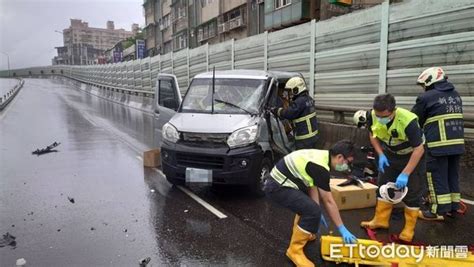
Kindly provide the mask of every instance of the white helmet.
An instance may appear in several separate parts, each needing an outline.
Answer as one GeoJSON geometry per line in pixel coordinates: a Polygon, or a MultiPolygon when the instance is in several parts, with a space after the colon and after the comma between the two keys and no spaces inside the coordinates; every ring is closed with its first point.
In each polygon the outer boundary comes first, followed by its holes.
{"type": "Polygon", "coordinates": [[[366,125],[367,121],[367,111],[363,110],[358,110],[358,111],[354,113],[353,120],[354,124],[359,128],[365,125],[366,125]]]}
{"type": "Polygon", "coordinates": [[[404,187],[403,189],[399,189],[397,188],[395,183],[391,182],[387,182],[389,183],[382,185],[379,189],[380,194],[383,199],[393,204],[397,204],[397,203],[401,202],[406,195],[408,191],[408,187],[404,187]]]}
{"type": "Polygon", "coordinates": [[[292,77],[287,81],[285,85],[285,89],[290,90],[292,90],[293,94],[293,95],[297,95],[305,91],[307,91],[306,85],[302,77],[292,77]]]}
{"type": "Polygon", "coordinates": [[[444,70],[440,67],[433,67],[425,70],[421,73],[417,79],[417,84],[423,85],[426,87],[428,87],[433,84],[446,78],[444,70]]]}

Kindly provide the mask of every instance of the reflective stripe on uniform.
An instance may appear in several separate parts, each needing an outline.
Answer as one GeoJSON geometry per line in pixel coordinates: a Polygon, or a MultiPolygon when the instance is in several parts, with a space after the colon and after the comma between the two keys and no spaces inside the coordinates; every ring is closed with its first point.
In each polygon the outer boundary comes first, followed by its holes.
{"type": "Polygon", "coordinates": [[[436,122],[438,123],[438,127],[440,139],[439,141],[427,142],[427,144],[428,148],[439,147],[443,146],[456,145],[460,145],[464,144],[464,140],[463,138],[453,139],[448,140],[447,136],[446,135],[446,129],[445,120],[456,119],[463,119],[463,114],[459,113],[454,113],[456,114],[445,114],[432,117],[426,120],[425,124],[424,122],[424,127],[429,124],[432,123],[436,122]]]}
{"type": "Polygon", "coordinates": [[[441,120],[454,119],[463,119],[463,114],[459,113],[456,113],[452,114],[446,114],[434,116],[430,118],[425,121],[424,126],[425,126],[430,123],[433,122],[441,120]]]}
{"type": "Polygon", "coordinates": [[[431,172],[427,172],[428,187],[430,195],[431,205],[431,212],[435,214],[437,213],[437,201],[433,183],[432,174],[431,172]]]}
{"type": "Polygon", "coordinates": [[[307,115],[293,120],[294,125],[301,122],[306,121],[308,132],[308,134],[302,135],[296,135],[295,138],[297,140],[301,140],[310,138],[318,134],[318,130],[313,131],[310,119],[316,116],[316,112],[314,112],[312,113],[307,115]]]}
{"type": "Polygon", "coordinates": [[[299,189],[298,187],[295,183],[290,180],[275,167],[274,167],[271,172],[270,174],[273,179],[281,185],[283,186],[290,187],[295,189],[299,189]]]}
{"type": "Polygon", "coordinates": [[[444,195],[439,195],[435,196],[437,197],[437,203],[441,205],[446,204],[451,204],[452,202],[451,198],[451,194],[442,194],[444,195]]]}
{"type": "Polygon", "coordinates": [[[296,163],[294,162],[292,157],[285,157],[284,160],[286,165],[293,176],[301,179],[305,185],[305,186],[309,187],[310,186],[309,183],[298,170],[296,166],[296,163]]]}
{"type": "Polygon", "coordinates": [[[460,145],[465,143],[464,139],[451,139],[453,140],[440,141],[432,142],[428,142],[427,145],[430,148],[443,146],[454,145],[460,145]]]}
{"type": "Polygon", "coordinates": [[[459,193],[451,193],[451,201],[454,202],[460,202],[461,198],[461,194],[459,193]]]}

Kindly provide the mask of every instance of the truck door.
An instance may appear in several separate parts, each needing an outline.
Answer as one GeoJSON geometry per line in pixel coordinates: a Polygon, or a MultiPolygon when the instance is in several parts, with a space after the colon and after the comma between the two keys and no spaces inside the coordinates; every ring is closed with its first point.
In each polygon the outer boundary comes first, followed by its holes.
{"type": "MultiPolygon", "coordinates": [[[[282,120],[270,112],[267,120],[270,129],[270,137],[272,144],[272,148],[274,151],[274,153],[281,157],[291,152],[293,149],[294,144],[289,140],[282,120]]],[[[267,107],[277,107],[282,104],[278,97],[278,82],[275,78],[271,84],[269,96],[267,100],[267,107]]]]}
{"type": "Polygon", "coordinates": [[[169,121],[177,111],[181,103],[182,99],[177,80],[176,76],[171,74],[158,74],[157,82],[155,90],[155,97],[153,105],[154,109],[154,146],[159,147],[161,143],[162,133],[161,134],[163,125],[169,121]]]}

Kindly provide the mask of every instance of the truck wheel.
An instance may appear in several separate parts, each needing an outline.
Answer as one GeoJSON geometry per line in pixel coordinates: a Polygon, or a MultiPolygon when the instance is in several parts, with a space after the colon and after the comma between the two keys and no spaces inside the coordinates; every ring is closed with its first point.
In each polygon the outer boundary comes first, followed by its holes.
{"type": "Polygon", "coordinates": [[[251,185],[251,189],[253,193],[257,196],[261,197],[265,195],[264,191],[263,190],[264,185],[266,176],[270,173],[272,166],[271,160],[269,158],[265,157],[262,160],[258,175],[255,179],[253,184],[251,185]]]}

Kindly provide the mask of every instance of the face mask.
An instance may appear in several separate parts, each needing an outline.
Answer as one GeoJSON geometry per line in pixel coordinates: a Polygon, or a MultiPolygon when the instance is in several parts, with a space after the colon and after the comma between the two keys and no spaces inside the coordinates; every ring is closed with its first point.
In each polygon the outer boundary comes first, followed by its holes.
{"type": "Polygon", "coordinates": [[[377,119],[381,124],[386,125],[391,121],[390,117],[382,117],[384,118],[377,117],[377,119]]]}
{"type": "Polygon", "coordinates": [[[339,172],[343,172],[348,170],[349,168],[348,164],[346,163],[342,163],[344,164],[336,164],[335,166],[335,170],[339,172]]]}

